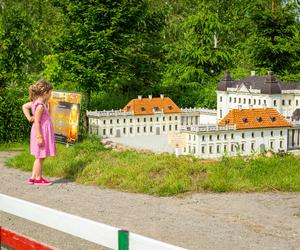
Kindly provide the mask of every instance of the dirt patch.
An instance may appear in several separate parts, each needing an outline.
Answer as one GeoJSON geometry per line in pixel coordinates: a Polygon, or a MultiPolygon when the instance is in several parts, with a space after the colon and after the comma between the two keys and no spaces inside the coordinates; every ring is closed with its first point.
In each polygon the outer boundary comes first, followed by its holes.
{"type": "MultiPolygon", "coordinates": [[[[202,193],[192,194],[182,197],[165,197],[161,198],[140,194],[125,193],[107,189],[102,189],[92,186],[84,186],[61,179],[53,179],[55,184],[48,187],[29,186],[25,183],[30,173],[8,168],[4,166],[5,159],[16,154],[16,152],[0,152],[0,163],[1,179],[0,192],[12,196],[83,217],[121,228],[152,238],[190,249],[299,249],[300,243],[300,218],[295,215],[299,212],[300,200],[300,193],[283,193],[279,192],[265,193],[202,193]]],[[[0,225],[28,236],[60,249],[102,249],[95,245],[47,228],[26,221],[4,213],[0,213],[0,225]]]]}

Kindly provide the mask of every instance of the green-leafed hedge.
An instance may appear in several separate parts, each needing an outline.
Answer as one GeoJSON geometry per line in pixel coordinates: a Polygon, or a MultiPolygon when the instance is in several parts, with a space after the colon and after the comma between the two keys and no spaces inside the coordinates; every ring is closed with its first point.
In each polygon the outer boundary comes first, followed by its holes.
{"type": "Polygon", "coordinates": [[[0,94],[0,143],[17,142],[23,141],[29,137],[30,131],[31,126],[24,115],[22,111],[22,105],[29,100],[28,99],[25,93],[21,91],[13,90],[3,90],[0,94]]]}

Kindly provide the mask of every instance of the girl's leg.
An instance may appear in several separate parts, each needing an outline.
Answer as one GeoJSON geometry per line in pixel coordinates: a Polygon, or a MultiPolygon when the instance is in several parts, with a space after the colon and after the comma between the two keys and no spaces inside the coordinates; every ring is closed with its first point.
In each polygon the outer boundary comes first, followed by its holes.
{"type": "Polygon", "coordinates": [[[32,179],[38,179],[38,180],[42,178],[42,171],[44,158],[39,158],[41,159],[36,158],[34,162],[32,174],[32,179]]]}

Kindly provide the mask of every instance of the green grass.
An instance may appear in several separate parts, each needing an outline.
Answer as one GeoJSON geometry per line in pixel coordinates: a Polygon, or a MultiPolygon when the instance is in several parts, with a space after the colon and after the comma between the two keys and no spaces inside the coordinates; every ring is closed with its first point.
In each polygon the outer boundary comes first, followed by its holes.
{"type": "MultiPolygon", "coordinates": [[[[173,155],[167,154],[161,154],[143,153],[135,151],[125,151],[119,152],[105,149],[97,138],[90,138],[67,149],[64,145],[58,144],[58,156],[54,158],[48,158],[45,162],[44,175],[65,178],[87,185],[96,185],[103,188],[110,188],[124,191],[142,193],[161,196],[177,195],[189,192],[201,192],[205,191],[222,192],[260,192],[277,190],[282,191],[300,191],[300,159],[292,155],[267,157],[260,156],[249,158],[231,158],[225,157],[220,161],[203,161],[190,157],[181,157],[177,158],[173,155]]],[[[27,149],[18,156],[8,161],[8,166],[22,169],[26,171],[31,171],[34,158],[29,155],[29,145],[26,144],[27,149]]]]}

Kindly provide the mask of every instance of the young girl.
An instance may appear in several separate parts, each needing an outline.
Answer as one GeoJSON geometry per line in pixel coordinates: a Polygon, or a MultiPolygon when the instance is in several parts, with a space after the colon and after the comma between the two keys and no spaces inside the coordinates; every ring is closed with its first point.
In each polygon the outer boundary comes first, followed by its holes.
{"type": "Polygon", "coordinates": [[[28,179],[28,184],[43,185],[51,185],[52,183],[42,177],[43,161],[48,156],[56,156],[56,147],[54,135],[53,127],[47,106],[47,102],[51,96],[51,92],[53,88],[52,85],[45,80],[39,80],[34,84],[30,86],[29,91],[29,97],[31,102],[26,103],[21,107],[24,113],[29,122],[34,122],[31,129],[30,144],[30,148],[31,154],[35,156],[35,160],[33,165],[32,174],[31,178],[28,179]],[[30,108],[32,113],[32,117],[30,113],[30,108]]]}

